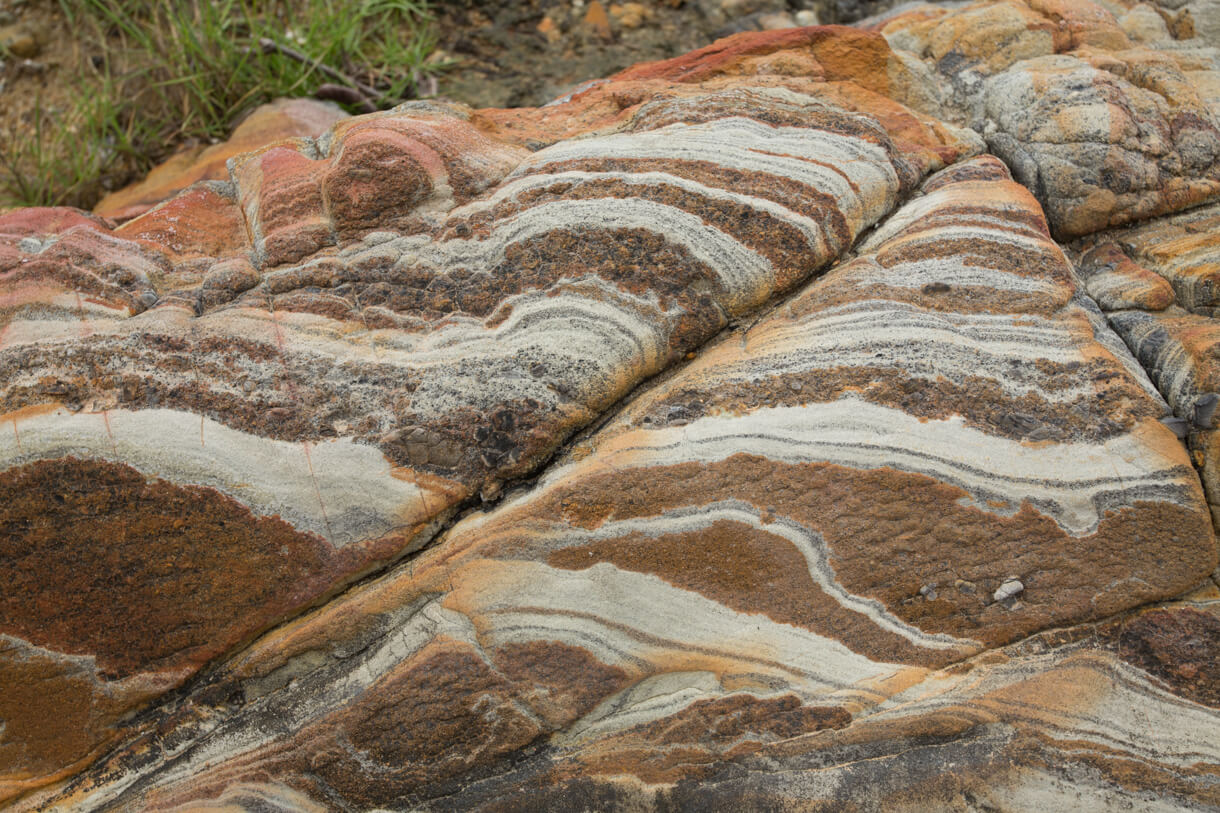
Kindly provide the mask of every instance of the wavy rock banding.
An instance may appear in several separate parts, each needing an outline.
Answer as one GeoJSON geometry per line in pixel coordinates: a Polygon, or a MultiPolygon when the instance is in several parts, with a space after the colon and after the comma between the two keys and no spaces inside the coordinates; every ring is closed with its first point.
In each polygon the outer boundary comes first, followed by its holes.
{"type": "MultiPolygon", "coordinates": [[[[98,661],[95,692],[108,696],[116,679],[174,685],[254,634],[425,543],[465,500],[535,468],[566,438],[637,384],[845,251],[859,233],[885,215],[939,157],[909,161],[874,118],[783,87],[699,89],[687,84],[680,95],[641,99],[606,131],[531,152],[483,133],[461,109],[425,105],[343,121],[319,139],[282,142],[230,161],[228,182],[206,182],[114,231],[101,220],[33,211],[0,219],[7,293],[0,342],[4,434],[0,459],[20,504],[6,519],[13,543],[5,565],[34,592],[71,591],[67,605],[13,603],[0,626],[23,645],[98,661]],[[117,573],[127,582],[154,582],[165,603],[110,586],[117,573]],[[206,493],[210,519],[182,521],[182,505],[206,493]],[[143,655],[132,652],[131,635],[166,637],[165,645],[143,655]],[[90,482],[100,478],[113,497],[102,506],[89,502],[90,482]],[[98,628],[81,616],[89,609],[113,615],[115,626],[98,628]],[[249,561],[246,576],[221,566],[227,555],[249,561]],[[245,528],[218,547],[215,524],[245,528]],[[53,540],[72,549],[67,559],[42,553],[53,540]],[[40,516],[57,516],[55,532],[34,531],[40,516]],[[177,527],[172,545],[163,536],[167,522],[177,527]],[[77,481],[70,499],[58,484],[77,481]],[[116,541],[109,527],[129,523],[116,541]]],[[[90,754],[78,747],[43,759],[17,757],[7,770],[37,777],[90,754]]],[[[111,713],[91,723],[90,750],[110,737],[111,713]]]]}
{"type": "Polygon", "coordinates": [[[0,216],[0,559],[10,583],[0,600],[0,798],[20,809],[437,809],[671,807],[694,809],[960,807],[1216,806],[1218,691],[1215,515],[1220,516],[1213,207],[1191,208],[1220,193],[1215,49],[1189,36],[1188,11],[991,0],[962,7],[906,9],[864,24],[740,35],[671,61],[637,66],[539,109],[478,111],[431,101],[339,121],[321,137],[280,140],[229,160],[226,178],[203,181],[122,225],[72,210],[24,210],[0,216]]]}
{"type": "MultiPolygon", "coordinates": [[[[256,690],[235,714],[196,699],[177,750],[121,753],[106,771],[122,778],[79,796],[81,803],[166,807],[240,791],[284,805],[330,802],[356,808],[413,806],[446,795],[484,805],[488,797],[460,791],[471,778],[540,772],[564,804],[606,793],[626,799],[686,774],[683,761],[707,766],[820,730],[841,728],[934,679],[932,670],[1052,627],[1070,627],[1187,590],[1216,566],[1210,520],[1186,451],[1160,419],[1169,411],[1120,346],[1100,344],[1094,314],[1080,304],[1070,264],[1049,236],[1035,201],[990,157],[946,169],[865,241],[857,256],[759,320],[705,349],[695,361],[640,397],[521,496],[462,522],[407,568],[356,591],[262,641],[219,679],[256,690]],[[415,725],[415,716],[440,704],[452,711],[452,729],[415,725]],[[350,646],[362,653],[350,664],[336,652],[350,646]],[[686,754],[672,765],[659,749],[686,754]]],[[[1083,655],[1034,659],[959,702],[985,710],[981,697],[1064,670],[1112,669],[1083,655]]],[[[1125,673],[1104,702],[1149,691],[1125,673]]],[[[915,715],[935,715],[940,699],[915,715]]]]}

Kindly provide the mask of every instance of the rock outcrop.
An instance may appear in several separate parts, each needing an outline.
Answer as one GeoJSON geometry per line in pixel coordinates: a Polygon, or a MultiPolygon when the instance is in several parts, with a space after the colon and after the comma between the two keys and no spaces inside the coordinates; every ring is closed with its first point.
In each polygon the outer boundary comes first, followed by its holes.
{"type": "MultiPolygon", "coordinates": [[[[1129,36],[1121,21],[1103,5],[1086,0],[998,0],[949,9],[922,7],[875,25],[895,46],[921,55],[945,78],[947,104],[982,132],[990,148],[1040,200],[1057,235],[1065,239],[1196,205],[1220,193],[1220,95],[1220,55],[1202,43],[1187,49],[1164,28],[1140,34],[1131,23],[1134,10],[1120,18],[1137,36],[1129,36]]],[[[1153,8],[1144,5],[1141,19],[1147,21],[1149,12],[1165,23],[1153,8]]]]}
{"type": "Polygon", "coordinates": [[[426,809],[1096,807],[1217,805],[1220,602],[1212,512],[1220,516],[1215,209],[1190,207],[1220,195],[1216,51],[1186,30],[1186,11],[1029,1],[908,9],[865,25],[742,34],[672,61],[641,65],[537,109],[475,111],[438,101],[340,121],[318,138],[283,139],[228,159],[225,178],[201,181],[123,225],[73,210],[23,210],[0,218],[0,560],[0,798],[20,809],[426,809]]]}
{"type": "Polygon", "coordinates": [[[309,99],[280,99],[258,107],[241,121],[227,141],[207,146],[198,145],[179,152],[156,168],[142,181],[108,195],[99,202],[94,210],[98,215],[123,221],[139,216],[163,201],[198,182],[209,180],[228,181],[227,164],[229,159],[247,152],[262,149],[272,142],[297,138],[312,138],[321,135],[335,123],[349,117],[336,105],[309,99]]]}

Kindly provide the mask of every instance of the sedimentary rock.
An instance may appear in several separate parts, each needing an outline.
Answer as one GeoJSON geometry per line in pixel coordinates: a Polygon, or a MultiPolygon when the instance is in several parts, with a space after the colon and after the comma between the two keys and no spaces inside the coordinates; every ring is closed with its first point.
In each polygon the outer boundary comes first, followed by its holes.
{"type": "Polygon", "coordinates": [[[1049,0],[988,0],[953,9],[919,8],[875,24],[897,50],[909,50],[931,63],[947,82],[948,116],[970,123],[983,133],[991,150],[1009,164],[1015,176],[1039,198],[1057,235],[1067,238],[1196,205],[1220,193],[1220,133],[1216,89],[1220,80],[1220,54],[1207,44],[1183,50],[1166,26],[1163,38],[1134,43],[1110,11],[1098,3],[1049,0]]]}
{"type": "Polygon", "coordinates": [[[1220,521],[1220,441],[1217,437],[1217,410],[1220,405],[1220,322],[1173,308],[1162,313],[1150,314],[1138,311],[1122,311],[1110,314],[1110,322],[1135,352],[1142,364],[1149,369],[1160,391],[1164,393],[1181,423],[1181,433],[1188,437],[1193,457],[1203,476],[1203,482],[1215,515],[1220,521]]]}
{"type": "MultiPolygon", "coordinates": [[[[0,333],[0,488],[6,495],[4,564],[18,590],[0,618],[10,659],[64,672],[63,690],[12,710],[11,737],[93,696],[98,707],[74,738],[53,737],[34,750],[19,738],[2,767],[11,791],[44,781],[96,754],[116,719],[281,620],[425,543],[463,502],[533,470],[565,439],[636,385],[847,250],[857,235],[888,213],[926,171],[973,148],[969,141],[936,140],[909,161],[876,118],[747,75],[738,85],[641,95],[608,131],[531,152],[481,131],[462,109],[428,104],[343,121],[318,140],[281,141],[230,161],[228,182],[205,182],[120,227],[76,214],[30,212],[0,218],[6,291],[0,333]]],[[[885,117],[902,106],[885,99],[885,117]]]]}
{"type": "Polygon", "coordinates": [[[1077,271],[1084,282],[1089,296],[1104,310],[1138,309],[1154,311],[1163,310],[1175,302],[1174,290],[1165,278],[1131,260],[1121,247],[1111,242],[1104,242],[1092,247],[1081,256],[1077,271]]]}
{"type": "Polygon", "coordinates": [[[1211,316],[1220,314],[1220,242],[1215,235],[1220,228],[1220,206],[1211,205],[1198,208],[1173,216],[1113,232],[1112,237],[1130,247],[1132,255],[1172,285],[1177,305],[1196,313],[1211,316]]]}
{"type": "Polygon", "coordinates": [[[1016,1],[906,10],[857,30],[835,27],[741,35],[671,61],[638,66],[535,110],[475,110],[434,101],[340,121],[320,137],[283,140],[229,159],[225,177],[199,183],[124,224],[69,210],[27,210],[0,217],[0,444],[0,798],[20,809],[423,809],[1092,807],[1217,805],[1216,548],[1209,508],[1220,504],[1209,208],[1130,226],[1127,221],[1192,205],[1220,191],[1209,46],[1185,39],[1187,16],[1139,9],[1016,1]],[[1082,239],[1063,252],[1051,233],[1082,239]]]}
{"type": "Polygon", "coordinates": [[[105,217],[126,220],[140,215],[182,190],[200,181],[209,180],[225,181],[229,178],[226,166],[228,159],[251,151],[261,149],[278,140],[316,137],[347,116],[337,105],[309,99],[280,99],[257,108],[240,122],[228,140],[208,146],[201,145],[178,153],[156,168],[142,181],[106,196],[95,206],[95,212],[105,217]]]}
{"type": "Polygon", "coordinates": [[[1153,290],[1158,278],[1163,286],[1155,298],[1158,305],[1163,302],[1163,287],[1169,288],[1171,306],[1151,309],[1149,299],[1136,296],[1099,297],[1098,302],[1107,312],[1110,324],[1131,348],[1174,411],[1174,428],[1188,442],[1194,463],[1199,470],[1214,514],[1220,523],[1220,440],[1217,436],[1217,409],[1220,404],[1220,323],[1214,318],[1220,307],[1220,239],[1215,227],[1220,223],[1220,208],[1211,204],[1158,220],[1106,232],[1103,243],[1085,253],[1082,268],[1099,262],[1103,256],[1113,258],[1113,271],[1104,270],[1088,279],[1091,290],[1095,280],[1121,272],[1124,281],[1113,283],[1113,290],[1131,294],[1153,290]]]}
{"type": "MultiPolygon", "coordinates": [[[[1169,411],[1119,344],[1098,342],[1102,323],[1080,300],[1070,266],[1048,233],[1035,201],[989,157],[946,169],[863,243],[859,255],[781,306],[718,342],[577,446],[535,486],[496,509],[466,519],[408,566],[265,638],[172,716],[183,724],[165,733],[171,748],[141,734],[71,797],[81,804],[168,808],[202,800],[366,808],[491,806],[504,787],[531,787],[533,803],[583,807],[594,799],[655,801],[661,786],[701,779],[683,804],[757,804],[810,796],[830,804],[839,797],[804,784],[720,778],[773,752],[781,765],[829,759],[846,744],[944,735],[977,762],[1008,760],[1014,737],[943,729],[947,706],[980,721],[995,713],[1028,735],[1127,742],[1130,720],[1111,719],[1084,736],[1082,705],[1117,708],[1139,696],[1150,714],[1214,721],[1211,711],[1163,698],[1144,678],[1093,652],[1064,651],[985,668],[986,680],[954,678],[935,670],[1048,628],[1082,624],[1182,592],[1205,578],[1217,562],[1209,517],[1186,451],[1159,419],[1169,411]],[[1005,698],[1020,696],[1038,712],[1004,712],[1005,698]],[[1075,680],[1082,695],[1070,703],[1053,695],[1075,680]],[[235,711],[215,700],[245,692],[235,711]]],[[[1187,755],[1215,762],[1218,750],[1203,733],[1139,748],[1150,767],[1106,792],[1129,799],[1177,771],[1187,755]]],[[[1185,773],[1179,783],[1187,797],[1209,801],[1208,784],[1185,773]]]]}

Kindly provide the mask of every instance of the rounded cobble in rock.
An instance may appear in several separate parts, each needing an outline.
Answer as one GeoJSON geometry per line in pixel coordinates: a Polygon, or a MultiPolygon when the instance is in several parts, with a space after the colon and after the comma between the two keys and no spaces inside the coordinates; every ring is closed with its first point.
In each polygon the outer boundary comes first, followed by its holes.
{"type": "Polygon", "coordinates": [[[1018,579],[1014,577],[1008,577],[994,593],[993,597],[996,602],[1000,602],[1014,598],[1022,593],[1025,588],[1023,583],[1018,579]]]}

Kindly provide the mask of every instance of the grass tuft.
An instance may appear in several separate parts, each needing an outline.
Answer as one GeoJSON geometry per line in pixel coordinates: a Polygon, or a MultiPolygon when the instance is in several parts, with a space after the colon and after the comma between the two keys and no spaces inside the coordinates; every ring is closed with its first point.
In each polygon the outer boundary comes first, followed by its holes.
{"type": "Polygon", "coordinates": [[[351,112],[387,107],[416,96],[423,79],[446,66],[427,62],[437,43],[429,0],[59,0],[70,27],[90,43],[86,51],[97,55],[79,66],[81,92],[69,109],[57,110],[38,104],[25,127],[0,133],[0,205],[71,205],[89,209],[103,194],[144,173],[184,143],[224,139],[238,116],[275,97],[312,95],[324,85],[342,85],[351,112]]]}

